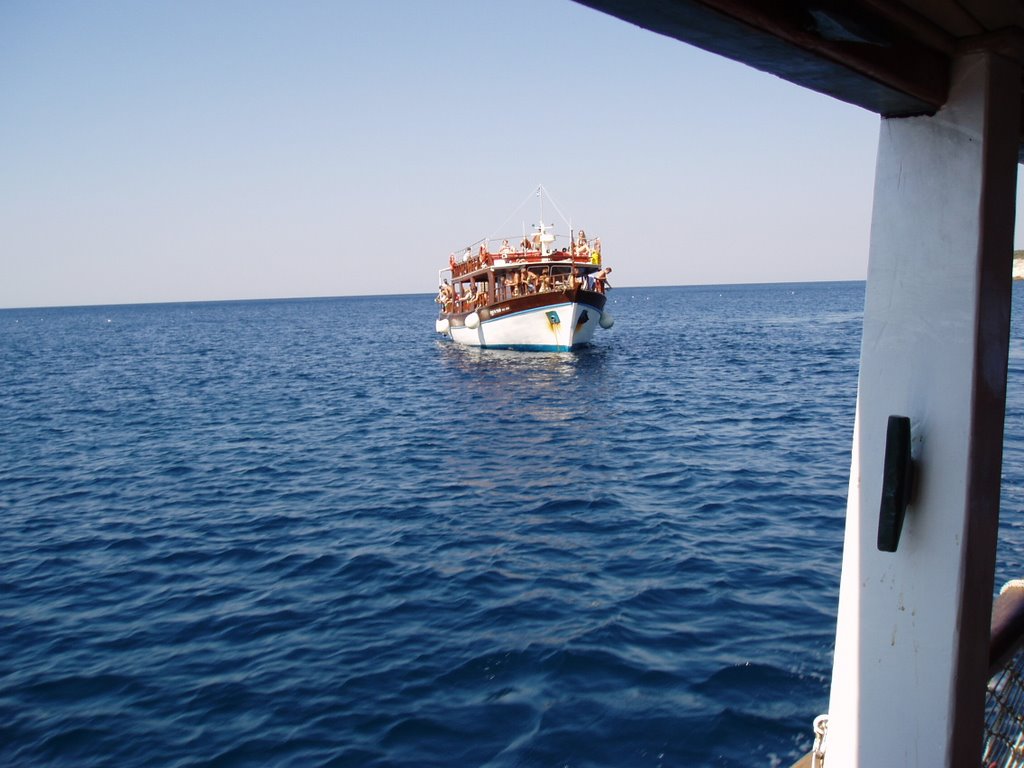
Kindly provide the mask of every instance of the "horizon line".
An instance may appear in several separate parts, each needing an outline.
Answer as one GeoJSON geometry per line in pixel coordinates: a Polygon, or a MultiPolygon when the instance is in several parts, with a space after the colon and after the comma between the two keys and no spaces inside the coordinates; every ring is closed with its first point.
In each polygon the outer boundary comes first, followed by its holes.
{"type": "MultiPolygon", "coordinates": [[[[73,309],[162,305],[231,303],[281,301],[305,301],[347,299],[393,298],[399,297],[432,296],[435,292],[422,292],[369,294],[314,295],[265,297],[188,299],[143,301],[131,301],[108,303],[56,304],[46,304],[0,307],[0,312],[45,309],[73,309]]],[[[848,278],[825,280],[790,280],[723,283],[702,283],[663,285],[638,285],[613,287],[615,291],[663,288],[702,288],[771,285],[799,285],[810,284],[866,282],[866,278],[848,278]]]]}

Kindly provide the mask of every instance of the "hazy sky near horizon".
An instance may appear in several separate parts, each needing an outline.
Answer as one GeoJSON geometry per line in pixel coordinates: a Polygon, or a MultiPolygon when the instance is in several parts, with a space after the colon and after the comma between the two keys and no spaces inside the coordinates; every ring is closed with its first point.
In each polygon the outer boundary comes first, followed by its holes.
{"type": "Polygon", "coordinates": [[[486,236],[515,235],[538,218],[532,204],[498,228],[539,183],[577,227],[600,237],[619,286],[864,279],[879,117],[565,0],[390,0],[377,3],[239,0],[134,3],[100,0],[86,3],[3,3],[0,16],[0,307],[432,292],[448,253],[486,236]]]}

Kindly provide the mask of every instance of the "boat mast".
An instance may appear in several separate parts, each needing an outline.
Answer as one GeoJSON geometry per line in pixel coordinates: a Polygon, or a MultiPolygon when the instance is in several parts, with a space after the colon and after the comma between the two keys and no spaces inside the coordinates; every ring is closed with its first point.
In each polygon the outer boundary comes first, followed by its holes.
{"type": "Polygon", "coordinates": [[[550,227],[544,223],[543,204],[543,186],[539,184],[537,192],[539,200],[540,216],[540,221],[537,227],[538,247],[542,258],[546,258],[550,256],[551,252],[550,244],[554,239],[553,235],[549,240],[546,236],[546,230],[554,225],[550,227]]]}
{"type": "Polygon", "coordinates": [[[538,245],[540,252],[542,258],[547,256],[546,249],[544,242],[544,234],[545,230],[543,208],[543,186],[539,184],[537,192],[539,201],[540,221],[538,227],[538,245]]]}

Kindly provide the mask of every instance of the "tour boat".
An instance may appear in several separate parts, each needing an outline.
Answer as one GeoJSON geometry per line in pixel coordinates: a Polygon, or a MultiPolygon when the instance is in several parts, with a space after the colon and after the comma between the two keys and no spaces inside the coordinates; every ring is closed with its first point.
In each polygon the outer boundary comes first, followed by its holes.
{"type": "Polygon", "coordinates": [[[559,246],[553,225],[544,224],[542,219],[529,235],[516,238],[516,246],[505,238],[494,252],[490,246],[500,238],[478,241],[458,256],[451,253],[448,266],[439,271],[440,291],[436,301],[442,306],[435,327],[437,332],[460,344],[487,348],[567,352],[590,343],[598,327],[609,330],[615,321],[605,308],[610,268],[603,267],[599,238],[588,239],[584,231],[570,232],[567,242],[559,246]]]}

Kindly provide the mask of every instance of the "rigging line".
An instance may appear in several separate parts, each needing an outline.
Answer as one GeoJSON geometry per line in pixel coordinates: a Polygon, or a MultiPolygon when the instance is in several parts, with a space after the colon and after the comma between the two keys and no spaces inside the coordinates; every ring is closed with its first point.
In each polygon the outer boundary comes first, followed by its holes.
{"type": "MultiPolygon", "coordinates": [[[[512,212],[494,231],[501,231],[518,212],[525,206],[527,202],[539,192],[543,187],[539,185],[538,187],[532,190],[526,197],[512,212]]],[[[485,239],[495,239],[492,234],[485,239]]]]}
{"type": "Polygon", "coordinates": [[[471,251],[476,248],[476,246],[480,245],[493,238],[481,238],[467,245],[463,246],[458,246],[455,250],[451,252],[453,256],[454,255],[458,255],[459,252],[463,252],[467,250],[471,251]]]}
{"type": "Polygon", "coordinates": [[[555,209],[566,225],[571,229],[572,225],[559,208],[557,204],[551,196],[549,192],[542,185],[538,188],[546,194],[549,201],[555,209]]]}

